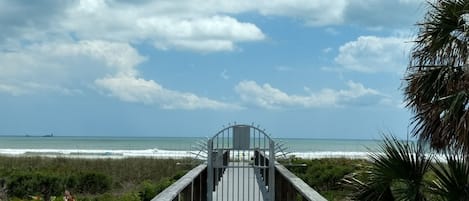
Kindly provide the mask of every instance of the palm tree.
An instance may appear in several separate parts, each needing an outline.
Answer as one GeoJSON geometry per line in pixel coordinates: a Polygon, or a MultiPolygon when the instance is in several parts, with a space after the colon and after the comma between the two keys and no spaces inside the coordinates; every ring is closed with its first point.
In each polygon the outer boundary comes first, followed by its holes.
{"type": "Polygon", "coordinates": [[[438,200],[452,201],[456,201],[469,200],[469,165],[468,156],[465,156],[464,154],[457,151],[452,151],[450,152],[446,152],[446,162],[438,161],[432,168],[435,174],[436,178],[430,187],[432,193],[438,197],[438,200]]]}
{"type": "Polygon", "coordinates": [[[423,148],[420,143],[402,142],[393,137],[385,137],[384,142],[379,153],[373,153],[370,155],[371,159],[371,166],[365,174],[365,181],[361,181],[353,177],[344,179],[345,183],[351,184],[356,193],[353,196],[354,200],[369,201],[392,201],[396,200],[423,201],[427,200],[425,195],[426,183],[424,180],[424,176],[431,167],[431,157],[426,156],[423,148]]]}
{"type": "Polygon", "coordinates": [[[421,140],[429,142],[430,146],[437,150],[443,150],[449,146],[455,146],[462,149],[465,153],[469,153],[469,62],[468,58],[469,24],[469,0],[440,0],[433,3],[429,2],[430,8],[423,21],[418,24],[419,30],[415,45],[411,53],[411,59],[405,78],[405,87],[404,92],[407,105],[414,113],[412,134],[421,140]]]}

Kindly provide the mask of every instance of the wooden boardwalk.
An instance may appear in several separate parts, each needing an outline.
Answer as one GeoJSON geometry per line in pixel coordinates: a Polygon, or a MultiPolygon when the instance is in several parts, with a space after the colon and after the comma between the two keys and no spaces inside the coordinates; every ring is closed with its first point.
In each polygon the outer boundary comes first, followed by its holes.
{"type": "Polygon", "coordinates": [[[258,127],[251,125],[238,124],[234,124],[224,128],[212,137],[208,139],[207,144],[201,147],[207,147],[206,152],[207,163],[199,165],[181,178],[175,183],[156,196],[152,201],[166,201],[183,200],[204,201],[206,200],[215,201],[291,201],[295,200],[328,201],[322,196],[282,165],[276,162],[275,155],[277,150],[281,150],[281,146],[275,143],[270,136],[258,127]]]}
{"type": "Polygon", "coordinates": [[[265,196],[259,185],[260,179],[259,174],[255,174],[255,171],[252,165],[247,162],[230,162],[228,165],[232,167],[226,169],[221,179],[215,189],[213,193],[213,200],[216,201],[263,201],[265,196]]]}

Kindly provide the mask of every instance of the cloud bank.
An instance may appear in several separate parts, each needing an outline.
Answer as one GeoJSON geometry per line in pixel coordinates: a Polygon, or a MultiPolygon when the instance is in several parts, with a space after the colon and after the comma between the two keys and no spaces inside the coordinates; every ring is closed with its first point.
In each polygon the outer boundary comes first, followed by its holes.
{"type": "MultiPolygon", "coordinates": [[[[371,28],[390,27],[406,27],[416,21],[412,18],[402,17],[416,12],[422,0],[410,0],[383,1],[375,0],[352,1],[340,0],[334,1],[312,0],[236,0],[218,1],[214,0],[144,1],[98,0],[63,1],[45,0],[40,2],[10,1],[0,1],[0,25],[3,29],[0,33],[0,92],[17,96],[45,92],[53,92],[67,95],[82,94],[85,89],[94,88],[103,93],[127,102],[134,102],[157,105],[167,109],[235,109],[242,108],[234,104],[222,102],[188,92],[166,88],[155,80],[145,79],[137,67],[148,59],[139,53],[136,47],[141,44],[149,44],[159,50],[181,50],[205,53],[231,51],[237,50],[241,43],[260,42],[269,37],[260,27],[252,22],[240,20],[236,16],[248,13],[254,13],[266,16],[279,16],[297,19],[309,26],[326,27],[347,24],[355,24],[371,28]]],[[[298,107],[311,108],[325,106],[339,106],[363,96],[377,95],[377,91],[364,87],[361,83],[347,82],[348,89],[342,90],[325,89],[313,94],[305,95],[291,95],[267,84],[259,85],[253,81],[242,81],[234,88],[243,102],[266,108],[289,107],[298,107]]],[[[407,47],[401,38],[365,36],[345,44],[339,48],[339,54],[334,61],[343,68],[361,72],[394,72],[401,68],[400,58],[407,47]]]]}
{"type": "Polygon", "coordinates": [[[0,92],[16,95],[32,94],[52,91],[67,95],[79,94],[83,88],[90,88],[90,83],[94,83],[93,87],[104,93],[118,98],[123,101],[156,105],[165,109],[240,109],[235,105],[221,102],[186,92],[181,92],[165,88],[153,80],[146,80],[140,77],[137,66],[147,59],[140,55],[136,49],[126,43],[93,40],[67,43],[61,43],[37,44],[27,47],[21,51],[0,53],[0,59],[3,63],[0,68],[0,92]],[[80,82],[83,86],[76,86],[80,82]]]}
{"type": "Polygon", "coordinates": [[[347,82],[347,89],[338,90],[330,89],[323,89],[318,92],[302,95],[289,94],[274,87],[267,83],[260,85],[254,81],[242,81],[236,85],[235,90],[240,96],[241,99],[246,103],[254,105],[263,108],[269,109],[292,108],[309,108],[340,107],[349,105],[355,102],[359,102],[358,99],[369,97],[369,96],[382,97],[381,93],[374,89],[366,88],[363,84],[350,81],[347,82]]]}

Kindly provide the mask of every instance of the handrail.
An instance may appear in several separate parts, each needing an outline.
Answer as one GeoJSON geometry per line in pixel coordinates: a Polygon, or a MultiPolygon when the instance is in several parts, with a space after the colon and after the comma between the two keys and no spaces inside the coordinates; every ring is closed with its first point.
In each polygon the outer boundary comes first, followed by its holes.
{"type": "MultiPolygon", "coordinates": [[[[275,161],[275,172],[276,176],[275,187],[277,189],[275,192],[275,200],[296,200],[297,193],[301,195],[302,200],[315,201],[328,201],[311,187],[281,164],[275,161]]],[[[268,160],[260,160],[266,162],[266,164],[261,164],[264,165],[269,164],[269,160],[265,156],[265,152],[256,151],[255,156],[259,155],[259,157],[267,159],[268,160]]]]}
{"type": "Polygon", "coordinates": [[[264,199],[272,201],[288,201],[292,200],[313,201],[328,201],[312,188],[282,165],[277,162],[275,158],[275,142],[262,130],[256,127],[248,125],[235,125],[223,129],[213,137],[208,140],[207,145],[207,162],[194,168],[173,184],[157,195],[150,201],[176,201],[180,200],[191,201],[212,201],[215,193],[218,196],[226,197],[223,188],[227,183],[226,189],[229,189],[230,176],[223,180],[225,170],[229,168],[238,168],[237,175],[230,170],[227,175],[232,175],[231,180],[233,182],[237,180],[238,187],[231,186],[232,198],[234,199],[235,192],[238,194],[237,198],[249,196],[250,184],[245,185],[245,169],[240,173],[240,168],[248,168],[248,181],[254,182],[253,178],[249,176],[249,172],[253,171],[257,185],[253,183],[254,190],[261,192],[264,199]],[[236,159],[235,155],[236,149],[238,154],[242,151],[243,155],[242,159],[236,159]],[[249,157],[253,153],[254,157],[249,160],[244,157],[247,150],[249,157]],[[221,183],[221,195],[218,187],[220,181],[221,183]],[[246,186],[248,190],[248,194],[243,193],[246,186]],[[242,191],[238,188],[242,180],[242,191]],[[254,141],[250,142],[250,137],[254,137],[254,141]],[[261,139],[264,141],[261,146],[261,139]],[[219,144],[221,137],[221,147],[219,144]],[[229,141],[232,140],[231,147],[229,141]]]}
{"type": "MultiPolygon", "coordinates": [[[[207,164],[202,164],[194,168],[170,186],[156,196],[150,201],[172,201],[179,197],[182,192],[185,191],[186,188],[190,187],[194,188],[194,181],[198,178],[199,178],[201,182],[205,183],[205,179],[202,175],[207,168],[207,164]]],[[[195,193],[196,194],[197,194],[196,190],[192,189],[191,188],[189,195],[184,195],[186,196],[193,197],[195,193]]],[[[200,188],[204,188],[203,184],[202,186],[201,184],[200,188]]],[[[201,196],[204,193],[200,193],[201,196]]]]}
{"type": "MultiPolygon", "coordinates": [[[[280,175],[276,177],[278,185],[275,186],[278,188],[285,188],[293,187],[296,191],[296,193],[298,193],[302,196],[302,200],[315,201],[328,201],[302,180],[295,175],[282,165],[277,163],[275,166],[276,172],[280,175]],[[281,182],[281,180],[285,180],[285,182],[281,182]],[[286,184],[288,186],[283,186],[286,184]]],[[[276,197],[292,196],[296,198],[296,194],[291,194],[293,193],[289,192],[275,191],[280,194],[284,193],[290,195],[278,195],[277,193],[276,197]]],[[[288,198],[286,199],[290,199],[292,198],[288,198]]]]}

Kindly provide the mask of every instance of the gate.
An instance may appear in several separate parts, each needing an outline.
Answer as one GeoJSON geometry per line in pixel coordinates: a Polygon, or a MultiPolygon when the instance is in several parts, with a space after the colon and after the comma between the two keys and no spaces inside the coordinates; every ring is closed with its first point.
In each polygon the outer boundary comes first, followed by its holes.
{"type": "Polygon", "coordinates": [[[274,201],[275,197],[275,144],[271,137],[257,127],[249,125],[234,125],[223,129],[214,136],[208,140],[207,175],[207,201],[256,201],[260,200],[267,201],[274,201]]]}

